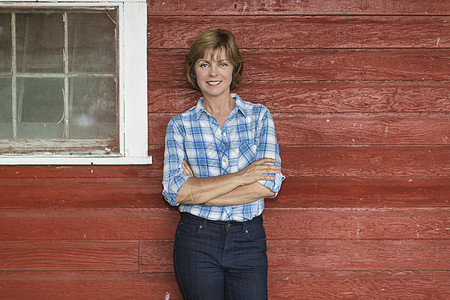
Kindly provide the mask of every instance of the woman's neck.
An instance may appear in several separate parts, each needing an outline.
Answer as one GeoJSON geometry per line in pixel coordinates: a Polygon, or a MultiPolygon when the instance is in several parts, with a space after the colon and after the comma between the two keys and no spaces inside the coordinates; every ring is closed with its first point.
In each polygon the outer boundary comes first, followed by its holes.
{"type": "Polygon", "coordinates": [[[206,111],[218,121],[220,127],[221,129],[226,120],[231,112],[234,108],[235,103],[235,99],[228,94],[226,98],[203,98],[203,106],[206,111]]]}
{"type": "Polygon", "coordinates": [[[203,97],[203,106],[206,111],[212,115],[221,115],[225,113],[228,115],[233,109],[235,103],[235,99],[228,94],[223,97],[218,98],[214,97],[203,97]]]}

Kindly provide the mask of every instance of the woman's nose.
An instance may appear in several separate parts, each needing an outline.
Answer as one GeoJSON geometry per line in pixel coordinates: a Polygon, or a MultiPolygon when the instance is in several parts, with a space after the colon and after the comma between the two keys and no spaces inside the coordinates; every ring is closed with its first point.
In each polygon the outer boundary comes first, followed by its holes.
{"type": "Polygon", "coordinates": [[[217,75],[218,67],[214,65],[210,65],[212,66],[209,69],[209,76],[215,76],[217,75]]]}

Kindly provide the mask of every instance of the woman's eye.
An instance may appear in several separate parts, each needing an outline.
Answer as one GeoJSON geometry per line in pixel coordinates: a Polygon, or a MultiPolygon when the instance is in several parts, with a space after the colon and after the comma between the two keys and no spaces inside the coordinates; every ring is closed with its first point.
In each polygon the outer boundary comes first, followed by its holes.
{"type": "Polygon", "coordinates": [[[209,64],[204,63],[200,64],[200,66],[201,68],[205,68],[209,66],[207,65],[209,64]]]}
{"type": "Polygon", "coordinates": [[[229,65],[226,63],[221,63],[220,65],[221,67],[225,67],[229,65]]]}

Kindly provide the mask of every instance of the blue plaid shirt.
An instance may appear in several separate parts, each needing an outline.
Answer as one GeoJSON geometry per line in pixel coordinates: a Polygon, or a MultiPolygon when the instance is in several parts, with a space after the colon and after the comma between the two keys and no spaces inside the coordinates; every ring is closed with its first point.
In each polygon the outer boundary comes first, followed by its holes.
{"type": "MultiPolygon", "coordinates": [[[[216,119],[209,114],[203,107],[203,101],[201,97],[196,106],[170,120],[166,131],[163,182],[163,194],[166,200],[173,206],[177,206],[181,212],[188,212],[194,215],[211,220],[233,221],[244,221],[249,220],[261,214],[264,208],[264,198],[247,204],[226,206],[188,205],[178,204],[175,199],[181,187],[189,177],[183,174],[182,163],[185,159],[193,171],[195,177],[210,177],[236,172],[243,169],[256,160],[266,157],[276,159],[276,165],[281,166],[281,162],[274,124],[271,114],[265,106],[244,101],[237,94],[230,94],[235,100],[235,106],[221,129],[216,119]]],[[[273,191],[277,195],[284,177],[281,173],[275,174],[276,179],[259,181],[263,185],[273,191]]]]}

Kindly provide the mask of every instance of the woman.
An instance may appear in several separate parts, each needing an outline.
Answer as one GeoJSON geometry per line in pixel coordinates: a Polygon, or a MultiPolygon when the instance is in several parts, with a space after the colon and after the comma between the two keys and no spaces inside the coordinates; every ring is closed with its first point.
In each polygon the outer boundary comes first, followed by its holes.
{"type": "Polygon", "coordinates": [[[174,243],[174,266],[178,283],[185,299],[259,299],[267,299],[267,274],[266,237],[261,214],[264,208],[264,198],[276,196],[284,178],[281,173],[281,163],[273,120],[267,107],[244,101],[237,95],[229,92],[241,82],[243,63],[234,36],[230,31],[217,29],[204,32],[195,38],[185,60],[185,74],[189,86],[202,92],[202,96],[194,107],[170,120],[166,134],[163,185],[163,195],[171,205],[177,206],[181,214],[174,243]]]}

